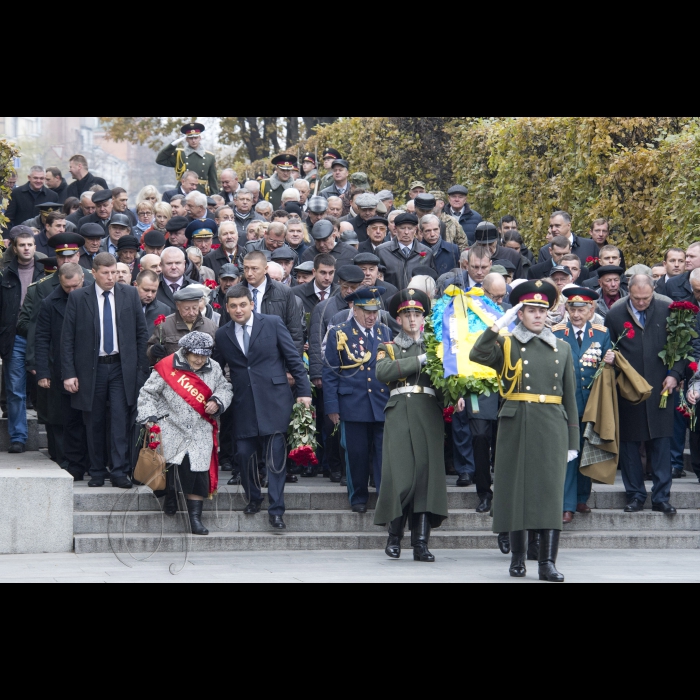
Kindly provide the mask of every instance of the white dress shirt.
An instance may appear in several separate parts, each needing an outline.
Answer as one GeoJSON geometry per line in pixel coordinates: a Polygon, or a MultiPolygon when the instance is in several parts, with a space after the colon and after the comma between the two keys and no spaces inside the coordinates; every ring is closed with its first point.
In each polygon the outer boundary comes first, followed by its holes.
{"type": "Polygon", "coordinates": [[[317,297],[321,300],[321,296],[319,296],[323,293],[325,295],[323,301],[324,299],[324,301],[328,299],[330,295],[330,287],[325,290],[320,289],[317,285],[315,281],[314,283],[314,291],[317,297]]]}
{"type": "Polygon", "coordinates": [[[236,323],[235,327],[236,329],[236,336],[239,343],[241,349],[245,352],[244,338],[243,334],[247,331],[249,338],[252,338],[252,332],[254,321],[254,316],[251,314],[251,318],[245,326],[245,331],[243,326],[236,323]]]}
{"type": "Polygon", "coordinates": [[[267,285],[267,278],[266,278],[259,287],[255,288],[251,286],[250,290],[255,300],[255,294],[253,294],[253,290],[256,289],[258,290],[257,300],[257,304],[255,306],[255,312],[260,314],[262,313],[261,308],[263,298],[266,291],[267,285]]]}
{"type": "MultiPolygon", "coordinates": [[[[104,336],[103,332],[104,324],[104,309],[105,299],[103,295],[106,290],[101,289],[96,283],[95,288],[98,304],[100,320],[100,357],[104,357],[108,355],[104,350],[104,336]]],[[[110,303],[112,315],[113,334],[114,342],[114,349],[112,354],[120,354],[117,329],[115,293],[113,289],[109,294],[110,303]]]]}

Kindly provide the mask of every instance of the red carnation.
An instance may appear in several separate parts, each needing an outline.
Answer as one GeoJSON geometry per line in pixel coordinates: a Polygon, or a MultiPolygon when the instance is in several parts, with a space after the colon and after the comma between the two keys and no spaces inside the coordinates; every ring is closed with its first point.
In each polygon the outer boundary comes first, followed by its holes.
{"type": "Polygon", "coordinates": [[[145,246],[143,245],[141,245],[140,248],[140,250],[143,250],[141,251],[145,250],[145,246]]]}
{"type": "Polygon", "coordinates": [[[151,433],[156,435],[161,434],[162,431],[160,427],[156,425],[154,425],[150,430],[151,433]]]}
{"type": "Polygon", "coordinates": [[[159,442],[153,442],[149,444],[149,449],[153,451],[156,451],[159,447],[161,443],[159,442]]]}
{"type": "Polygon", "coordinates": [[[427,257],[427,252],[421,252],[419,253],[420,257],[425,258],[427,257]]]}
{"type": "Polygon", "coordinates": [[[302,446],[292,451],[289,455],[290,460],[298,466],[306,467],[311,466],[317,466],[319,462],[313,450],[310,446],[302,446]]]}
{"type": "Polygon", "coordinates": [[[631,331],[634,328],[632,323],[628,322],[624,324],[624,328],[631,331]]]}
{"type": "Polygon", "coordinates": [[[218,303],[214,303],[212,308],[217,311],[220,311],[222,307],[218,303]]]}
{"type": "Polygon", "coordinates": [[[697,373],[699,368],[699,366],[697,362],[693,362],[689,364],[689,368],[693,373],[697,373]]]}
{"type": "Polygon", "coordinates": [[[165,315],[159,315],[154,322],[154,326],[159,326],[165,323],[167,319],[165,315]]]}
{"type": "Polygon", "coordinates": [[[213,290],[217,288],[218,287],[217,283],[213,280],[206,280],[205,282],[205,286],[210,289],[213,290]]]}
{"type": "Polygon", "coordinates": [[[221,245],[219,244],[214,244],[216,245],[212,245],[212,250],[216,250],[220,249],[221,245]]]}
{"type": "Polygon", "coordinates": [[[633,340],[635,339],[636,333],[634,330],[632,330],[628,332],[627,337],[628,339],[633,340]]]}
{"type": "Polygon", "coordinates": [[[443,415],[445,423],[452,425],[455,412],[455,409],[452,405],[443,411],[443,415]]]}
{"type": "Polygon", "coordinates": [[[589,256],[586,260],[586,263],[591,263],[595,262],[595,258],[589,256]]]}

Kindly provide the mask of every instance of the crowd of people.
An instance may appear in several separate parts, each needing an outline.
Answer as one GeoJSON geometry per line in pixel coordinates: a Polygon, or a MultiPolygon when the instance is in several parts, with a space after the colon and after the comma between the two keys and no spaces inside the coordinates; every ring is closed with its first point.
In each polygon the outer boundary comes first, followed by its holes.
{"type": "MultiPolygon", "coordinates": [[[[469,189],[459,183],[443,192],[412,181],[407,201],[399,202],[391,191],[373,192],[367,174],[355,172],[338,151],[328,147],[317,164],[315,154],[277,156],[272,177],[241,182],[232,169],[217,173],[214,156],[201,148],[201,125],[193,124],[157,157],[160,165],[175,168],[179,186],[163,193],[149,186],[135,196],[92,175],[83,155],[70,159],[71,185],[57,168],[32,167],[26,184],[12,189],[0,277],[0,345],[3,417],[8,419],[11,454],[23,453],[28,440],[27,407],[34,406],[48,434],[50,457],[78,481],[88,478],[90,487],[132,488],[138,432],[156,430],[170,468],[164,510],[178,513],[178,493],[186,498],[193,534],[208,535],[201,521],[202,501],[216,491],[218,475],[209,460],[213,450],[231,485],[242,484],[248,499],[247,516],[259,514],[267,487],[271,528],[284,531],[284,484],[320,478],[346,486],[353,513],[367,513],[372,489],[379,493],[376,524],[390,526],[389,557],[400,557],[402,532],[409,518],[416,561],[435,561],[428,549],[430,530],[448,518],[444,475],[457,475],[457,487],[477,486],[480,515],[494,513],[502,551],[513,554],[512,576],[521,577],[528,546],[548,580],[560,580],[554,567],[560,529],[590,511],[591,481],[580,474],[581,422],[598,364],[614,364],[613,344],[660,395],[668,389],[676,398],[663,410],[655,399],[636,406],[620,401],[620,464],[631,513],[643,509],[651,479],[653,508],[670,516],[672,479],[686,478],[684,454],[690,422],[677,409],[681,384],[691,378],[685,361],[668,372],[658,357],[666,342],[667,305],[674,301],[700,301],[700,244],[669,250],[663,263],[627,268],[604,219],[591,222],[586,236],[577,235],[569,213],[553,212],[544,248],[528,250],[514,215],[489,224],[469,204],[469,189]],[[447,423],[426,374],[422,326],[432,304],[452,285],[464,291],[479,289],[519,329],[513,333],[525,364],[518,396],[542,398],[573,415],[552,433],[540,426],[533,432],[508,398],[494,394],[460,402],[447,423]],[[287,460],[287,432],[294,403],[314,406],[319,444],[314,461],[302,468],[287,460]],[[559,475],[546,489],[514,493],[514,454],[522,455],[525,442],[559,475]],[[559,353],[564,342],[572,351],[569,363],[526,352],[533,337],[559,353]],[[623,336],[629,322],[639,331],[634,345],[623,336]]],[[[501,326],[475,349],[483,365],[502,368],[501,326]]],[[[700,440],[696,429],[689,432],[695,473],[700,480],[700,440]]],[[[700,398],[691,383],[690,404],[700,398]]]]}

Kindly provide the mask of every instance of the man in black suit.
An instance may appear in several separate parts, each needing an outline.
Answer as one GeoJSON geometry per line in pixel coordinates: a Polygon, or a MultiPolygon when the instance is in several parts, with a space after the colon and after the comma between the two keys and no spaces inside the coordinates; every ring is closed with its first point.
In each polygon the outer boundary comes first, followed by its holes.
{"type": "Polygon", "coordinates": [[[100,186],[106,190],[108,189],[108,183],[102,178],[94,176],[89,170],[88,162],[84,156],[80,155],[74,155],[69,162],[69,170],[75,181],[68,186],[67,194],[67,198],[73,197],[80,198],[83,193],[90,190],[95,186],[100,186]]]}
{"type": "Polygon", "coordinates": [[[157,295],[160,284],[160,278],[155,272],[148,270],[143,270],[138,275],[134,283],[140,298],[149,333],[153,333],[155,320],[161,316],[167,316],[171,315],[170,308],[161,302],[157,300],[157,295]]]}
{"type": "Polygon", "coordinates": [[[257,478],[256,455],[266,455],[269,487],[269,517],[271,526],[277,531],[286,530],[283,518],[285,512],[284,489],[286,478],[286,436],[294,403],[294,398],[287,377],[288,372],[296,383],[297,402],[311,408],[311,389],[305,367],[291,336],[279,317],[254,314],[253,297],[250,290],[241,284],[227,291],[226,309],[232,321],[217,332],[214,359],[224,368],[228,364],[231,381],[236,390],[233,403],[236,416],[235,433],[240,471],[245,492],[250,502],[245,512],[247,516],[260,513],[263,497],[257,478]]]}
{"type": "MultiPolygon", "coordinates": [[[[577,255],[584,266],[589,258],[598,258],[600,249],[595,241],[577,236],[572,233],[572,220],[571,215],[563,211],[559,211],[554,213],[550,219],[549,232],[549,236],[553,238],[560,237],[566,238],[570,244],[570,252],[577,255]]],[[[540,250],[539,259],[538,263],[543,263],[552,259],[551,248],[552,244],[545,246],[540,250]]],[[[528,279],[542,279],[535,277],[531,277],[528,279]]]]}
{"type": "Polygon", "coordinates": [[[686,255],[686,271],[684,274],[671,278],[666,283],[662,280],[657,284],[656,293],[669,297],[675,302],[686,301],[696,303],[692,287],[690,283],[690,275],[693,270],[700,268],[700,242],[695,242],[689,246],[686,255]]]}
{"type": "Polygon", "coordinates": [[[192,171],[187,171],[181,179],[180,184],[177,188],[164,192],[162,196],[162,201],[169,204],[174,196],[181,195],[185,197],[191,192],[196,190],[198,186],[198,182],[199,178],[198,174],[192,171]]]}
{"type": "MultiPolygon", "coordinates": [[[[111,190],[104,190],[94,194],[92,201],[95,206],[95,213],[80,219],[78,226],[78,233],[85,224],[96,223],[100,225],[104,231],[104,235],[107,236],[109,232],[109,225],[112,219],[113,213],[113,198],[111,190]]],[[[131,231],[130,220],[125,216],[126,225],[131,231]]]]}
{"type": "Polygon", "coordinates": [[[56,461],[78,482],[82,482],[85,473],[89,471],[89,464],[87,448],[87,435],[82,413],[72,407],[69,393],[65,391],[62,380],[61,339],[68,298],[71,293],[85,286],[85,270],[77,263],[67,263],[58,270],[59,285],[41,304],[35,332],[35,349],[36,379],[40,388],[49,391],[47,415],[52,418],[54,439],[60,457],[56,461]]]}
{"type": "Polygon", "coordinates": [[[192,279],[186,277],[186,259],[185,254],[180,248],[173,247],[164,249],[161,259],[163,271],[160,284],[157,295],[158,302],[159,301],[170,309],[168,316],[176,313],[176,305],[173,296],[179,290],[195,283],[192,279]]]}
{"type": "Polygon", "coordinates": [[[360,268],[364,274],[364,286],[370,287],[381,286],[387,290],[382,299],[383,303],[386,309],[390,299],[398,293],[398,289],[388,282],[379,280],[379,270],[380,260],[375,254],[361,253],[355,259],[354,264],[360,268]]]}
{"type": "Polygon", "coordinates": [[[388,232],[388,221],[382,217],[376,216],[366,221],[366,226],[367,240],[361,243],[358,249],[358,254],[369,253],[375,255],[378,247],[389,241],[388,232]]]}
{"type": "Polygon", "coordinates": [[[112,468],[110,479],[114,488],[130,489],[132,427],[139,391],[149,374],[146,348],[149,335],[139,294],[133,287],[116,284],[117,263],[109,253],[100,253],[93,261],[94,286],[76,290],[70,294],[66,310],[62,340],[62,362],[64,387],[70,394],[73,408],[82,412],[87,430],[91,480],[89,487],[103,487],[107,477],[106,430],[108,400],[110,405],[111,458],[112,468]]]}
{"type": "Polygon", "coordinates": [[[330,298],[335,292],[337,288],[333,283],[336,273],[336,261],[334,257],[328,254],[321,254],[316,257],[314,261],[314,280],[306,284],[292,288],[292,292],[301,299],[304,309],[304,313],[310,314],[318,304],[330,298]]]}
{"type": "Polygon", "coordinates": [[[24,222],[37,216],[41,213],[37,207],[41,204],[55,202],[56,194],[45,186],[46,177],[44,169],[40,166],[33,166],[31,170],[26,184],[13,190],[6,215],[9,220],[7,231],[11,230],[14,226],[20,225],[24,222]]]}
{"type": "Polygon", "coordinates": [[[352,264],[358,252],[355,248],[337,240],[337,233],[332,223],[327,220],[323,219],[315,224],[312,229],[311,235],[315,242],[313,246],[309,247],[304,253],[302,257],[301,262],[313,261],[319,254],[331,254],[336,260],[336,269],[339,269],[345,265],[352,264]]]}
{"type": "Polygon", "coordinates": [[[553,239],[551,246],[551,254],[548,259],[530,268],[528,275],[528,280],[538,280],[543,279],[549,276],[553,268],[561,264],[563,257],[571,253],[571,245],[570,240],[562,236],[553,239]]]}

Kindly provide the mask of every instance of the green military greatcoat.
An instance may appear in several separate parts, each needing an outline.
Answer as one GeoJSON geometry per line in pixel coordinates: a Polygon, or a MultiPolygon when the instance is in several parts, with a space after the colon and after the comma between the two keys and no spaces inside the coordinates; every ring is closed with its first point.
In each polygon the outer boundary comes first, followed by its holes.
{"type": "Polygon", "coordinates": [[[197,189],[205,195],[210,196],[219,192],[219,186],[215,154],[201,149],[195,152],[186,145],[182,149],[172,144],[162,150],[158,155],[156,161],[158,165],[175,169],[177,181],[180,181],[186,171],[191,171],[197,173],[199,180],[197,189]]]}
{"type": "Polygon", "coordinates": [[[490,330],[484,332],[471,352],[470,359],[503,374],[506,344],[510,345],[510,362],[504,377],[507,391],[514,387],[515,394],[532,395],[532,402],[507,400],[500,412],[496,455],[493,512],[493,530],[497,533],[514,532],[526,530],[561,530],[568,451],[580,450],[580,432],[576,396],[576,385],[572,355],[568,344],[559,340],[547,329],[538,337],[519,324],[512,336],[500,336],[490,330]],[[544,397],[561,397],[561,405],[543,403],[544,397]],[[521,362],[522,371],[519,378],[512,378],[518,373],[512,370],[521,362]]]}
{"type": "MultiPolygon", "coordinates": [[[[404,394],[391,397],[385,410],[386,416],[383,450],[382,482],[375,517],[375,525],[384,526],[408,513],[410,522],[412,513],[428,513],[431,527],[438,528],[448,516],[448,510],[444,455],[444,422],[441,396],[435,397],[425,394],[404,394]]],[[[402,332],[393,343],[379,345],[376,372],[378,381],[389,385],[390,391],[407,386],[433,387],[428,376],[423,373],[419,357],[426,352],[422,342],[417,344],[402,332]]]]}

